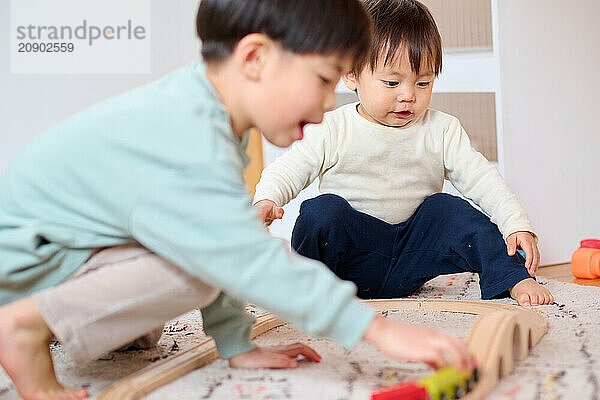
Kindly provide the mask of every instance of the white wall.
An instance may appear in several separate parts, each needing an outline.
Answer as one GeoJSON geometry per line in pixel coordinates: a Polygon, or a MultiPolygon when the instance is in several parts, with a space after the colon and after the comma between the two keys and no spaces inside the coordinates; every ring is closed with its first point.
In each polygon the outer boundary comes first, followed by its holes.
{"type": "Polygon", "coordinates": [[[98,74],[52,74],[10,74],[10,0],[0,0],[0,173],[23,145],[40,133],[70,115],[93,103],[151,81],[164,74],[197,59],[199,52],[199,42],[195,36],[195,14],[199,0],[174,1],[170,0],[148,0],[151,6],[152,18],[150,32],[152,51],[151,74],[102,75],[98,74]]]}
{"type": "Polygon", "coordinates": [[[560,0],[499,0],[498,13],[504,151],[504,167],[505,177],[527,210],[539,233],[543,265],[568,261],[579,240],[588,237],[600,237],[600,132],[599,128],[600,64],[600,2],[593,0],[564,1],[560,0]]]}

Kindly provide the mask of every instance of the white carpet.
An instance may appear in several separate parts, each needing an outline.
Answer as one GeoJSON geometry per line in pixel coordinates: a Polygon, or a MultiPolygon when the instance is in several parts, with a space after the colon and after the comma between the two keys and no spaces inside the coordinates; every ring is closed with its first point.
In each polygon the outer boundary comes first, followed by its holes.
{"type": "MultiPolygon", "coordinates": [[[[312,344],[323,357],[322,363],[301,362],[298,369],[285,371],[269,370],[246,371],[229,369],[225,361],[220,360],[193,372],[148,395],[146,399],[366,399],[375,387],[419,378],[432,372],[417,364],[401,363],[386,359],[365,343],[349,352],[329,340],[310,337],[288,326],[276,329],[260,337],[257,342],[264,345],[302,341],[312,344]]],[[[599,383],[600,339],[598,335],[600,308],[600,288],[579,286],[540,278],[540,282],[548,287],[555,297],[556,304],[536,308],[548,319],[550,330],[526,360],[517,364],[515,373],[504,379],[487,400],[526,399],[598,399],[599,383]]],[[[204,339],[198,318],[200,313],[195,311],[168,323],[158,348],[120,353],[110,353],[101,359],[77,369],[62,351],[60,344],[54,342],[52,349],[60,381],[65,384],[89,388],[91,394],[96,395],[107,385],[152,362],[190,348],[204,339]]],[[[430,282],[414,297],[428,298],[480,299],[476,275],[460,274],[438,278],[430,282]]],[[[431,311],[403,311],[387,315],[408,322],[426,324],[443,331],[465,336],[476,316],[431,311]]],[[[0,400],[18,398],[6,375],[0,369],[0,400]]],[[[497,301],[515,304],[511,299],[497,301]]]]}

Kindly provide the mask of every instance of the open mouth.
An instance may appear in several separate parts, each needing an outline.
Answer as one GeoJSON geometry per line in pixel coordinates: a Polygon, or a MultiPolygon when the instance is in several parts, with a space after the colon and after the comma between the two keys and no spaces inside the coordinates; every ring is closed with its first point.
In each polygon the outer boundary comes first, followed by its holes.
{"type": "Polygon", "coordinates": [[[304,135],[304,127],[308,124],[306,121],[302,121],[298,124],[298,128],[299,134],[298,132],[297,140],[302,140],[304,135]]]}
{"type": "Polygon", "coordinates": [[[394,115],[399,118],[407,118],[411,116],[412,116],[413,113],[409,111],[401,111],[399,112],[393,112],[394,115]]]}

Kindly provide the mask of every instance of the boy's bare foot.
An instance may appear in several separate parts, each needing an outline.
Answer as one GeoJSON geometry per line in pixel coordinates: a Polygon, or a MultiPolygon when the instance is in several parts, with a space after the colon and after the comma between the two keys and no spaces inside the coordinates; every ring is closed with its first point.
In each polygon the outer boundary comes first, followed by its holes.
{"type": "Polygon", "coordinates": [[[88,397],[87,390],[83,389],[66,388],[59,384],[56,378],[49,348],[49,340],[52,334],[42,317],[32,298],[28,298],[0,307],[0,363],[13,382],[18,393],[26,400],[78,400],[88,397]]]}
{"type": "Polygon", "coordinates": [[[551,293],[545,288],[541,286],[538,282],[531,278],[527,278],[519,282],[509,290],[510,296],[523,306],[531,306],[547,304],[554,302],[554,299],[551,293]]]}

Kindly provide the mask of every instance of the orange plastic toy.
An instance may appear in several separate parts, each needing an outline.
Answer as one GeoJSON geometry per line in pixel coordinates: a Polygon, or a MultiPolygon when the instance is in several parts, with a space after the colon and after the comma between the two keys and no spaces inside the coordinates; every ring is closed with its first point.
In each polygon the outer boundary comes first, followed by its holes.
{"type": "Polygon", "coordinates": [[[580,247],[573,253],[571,261],[571,271],[573,275],[578,278],[593,279],[600,278],[600,239],[587,239],[581,241],[580,247]]]}

